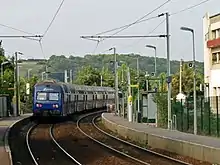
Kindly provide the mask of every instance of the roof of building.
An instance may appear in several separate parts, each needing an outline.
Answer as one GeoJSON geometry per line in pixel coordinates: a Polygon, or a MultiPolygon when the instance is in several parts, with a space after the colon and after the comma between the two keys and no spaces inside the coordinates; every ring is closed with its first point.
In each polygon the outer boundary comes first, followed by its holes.
{"type": "Polygon", "coordinates": [[[220,13],[217,13],[217,14],[210,16],[210,19],[215,17],[220,16],[220,13]]]}

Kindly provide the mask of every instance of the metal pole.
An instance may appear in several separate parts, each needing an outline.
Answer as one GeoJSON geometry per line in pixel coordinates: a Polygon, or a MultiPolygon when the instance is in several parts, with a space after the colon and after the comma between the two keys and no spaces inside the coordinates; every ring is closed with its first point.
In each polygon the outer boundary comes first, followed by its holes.
{"type": "Polygon", "coordinates": [[[157,52],[156,47],[154,48],[155,52],[155,76],[157,76],[157,58],[156,60],[157,56],[157,52]]]}
{"type": "Polygon", "coordinates": [[[193,29],[186,27],[182,27],[179,29],[186,31],[188,31],[192,33],[193,51],[193,73],[194,71],[193,76],[193,83],[194,99],[194,133],[196,136],[197,132],[197,112],[196,107],[197,109],[196,100],[196,72],[195,57],[196,52],[195,49],[195,34],[193,29]]]}
{"type": "Polygon", "coordinates": [[[19,116],[19,94],[18,91],[19,93],[18,88],[19,88],[18,81],[18,59],[17,61],[18,56],[17,58],[18,54],[16,51],[15,56],[15,62],[16,70],[15,75],[16,89],[16,112],[15,116],[19,116]]]}
{"type": "Polygon", "coordinates": [[[42,82],[44,79],[44,73],[46,72],[42,72],[42,82]]]}
{"type": "Polygon", "coordinates": [[[149,92],[148,94],[149,90],[149,77],[147,76],[146,84],[147,98],[147,124],[149,122],[149,118],[148,113],[149,115],[148,111],[149,113],[149,98],[148,100],[149,92]]]}
{"type": "Polygon", "coordinates": [[[65,75],[64,80],[65,81],[63,82],[68,83],[68,81],[67,70],[64,71],[64,77],[65,75]]]}
{"type": "MultiPolygon", "coordinates": [[[[167,75],[170,79],[170,41],[169,26],[169,13],[166,13],[166,25],[167,41],[167,75]]],[[[172,85],[171,87],[171,82],[168,82],[168,95],[167,99],[168,103],[168,128],[169,130],[172,129],[172,125],[171,110],[171,91],[172,85]]]]}
{"type": "Polygon", "coordinates": [[[28,81],[30,78],[30,71],[33,69],[28,69],[28,81]]]}
{"type": "Polygon", "coordinates": [[[20,107],[20,70],[21,66],[18,66],[18,74],[17,72],[18,76],[18,96],[19,104],[18,104],[19,106],[18,111],[19,109],[18,114],[22,115],[23,113],[20,107]]]}
{"type": "Polygon", "coordinates": [[[193,39],[193,62],[194,76],[194,133],[196,136],[197,132],[197,111],[196,107],[197,109],[196,105],[197,107],[196,102],[196,73],[195,58],[195,37],[194,30],[192,31],[193,39]]]}
{"type": "Polygon", "coordinates": [[[179,93],[182,93],[182,60],[181,58],[180,65],[180,82],[179,89],[179,93]]]}
{"type": "Polygon", "coordinates": [[[2,61],[1,68],[1,86],[3,86],[3,72],[4,74],[3,67],[3,63],[2,61]]]}
{"type": "Polygon", "coordinates": [[[131,89],[130,82],[131,84],[130,79],[130,75],[129,66],[128,68],[127,76],[128,82],[128,101],[127,106],[128,104],[128,118],[129,122],[132,122],[132,101],[129,100],[132,98],[131,93],[131,89]]]}
{"type": "Polygon", "coordinates": [[[46,75],[46,81],[48,78],[48,68],[46,64],[46,73],[45,71],[46,75]]]}
{"type": "Polygon", "coordinates": [[[73,79],[72,68],[70,71],[70,83],[72,84],[73,83],[73,79]]]}
{"type": "Polygon", "coordinates": [[[140,123],[141,122],[141,118],[140,105],[140,96],[139,83],[139,58],[137,58],[137,77],[138,91],[138,99],[137,97],[138,101],[138,109],[137,122],[140,123]]]}
{"type": "MultiPolygon", "coordinates": [[[[111,51],[113,48],[114,52],[114,59],[115,69],[114,67],[115,73],[115,116],[116,114],[119,109],[119,107],[118,102],[119,104],[118,99],[118,78],[117,69],[118,65],[117,60],[116,48],[115,47],[110,49],[111,51]]],[[[120,116],[120,111],[119,114],[120,116]]]]}
{"type": "Polygon", "coordinates": [[[102,86],[102,80],[103,78],[101,74],[101,76],[101,88],[102,86]]]}

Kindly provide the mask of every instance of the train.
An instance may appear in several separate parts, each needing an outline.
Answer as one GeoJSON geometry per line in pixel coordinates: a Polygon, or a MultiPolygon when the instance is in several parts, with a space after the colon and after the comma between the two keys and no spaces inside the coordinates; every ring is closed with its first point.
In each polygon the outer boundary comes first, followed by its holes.
{"type": "Polygon", "coordinates": [[[33,116],[38,117],[49,116],[53,116],[64,117],[73,114],[77,112],[88,111],[94,109],[98,109],[105,108],[109,104],[113,104],[114,100],[115,90],[110,87],[90,86],[82,85],[78,85],[60,82],[58,82],[51,80],[47,80],[35,84],[33,90],[33,116]]]}

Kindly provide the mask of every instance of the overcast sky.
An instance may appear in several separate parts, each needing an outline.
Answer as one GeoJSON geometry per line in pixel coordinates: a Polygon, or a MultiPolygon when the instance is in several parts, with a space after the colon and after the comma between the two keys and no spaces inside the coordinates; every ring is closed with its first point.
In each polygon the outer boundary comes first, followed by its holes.
{"type": "MultiPolygon", "coordinates": [[[[127,24],[132,22],[146,14],[166,0],[156,0],[152,1],[148,0],[100,0],[65,0],[58,16],[43,40],[43,46],[45,54],[47,58],[53,54],[66,56],[73,55],[82,56],[93,53],[97,43],[80,38],[81,35],[94,35],[97,33],[127,24]]],[[[0,24],[4,24],[36,34],[43,34],[49,24],[61,1],[62,0],[39,0],[35,1],[25,0],[0,0],[0,24]]],[[[183,32],[178,29],[182,26],[188,26],[196,29],[196,59],[203,62],[203,47],[202,24],[202,19],[206,12],[213,14],[220,12],[220,0],[212,0],[195,8],[170,17],[171,49],[171,59],[176,60],[183,59],[188,60],[192,60],[192,46],[190,33],[183,32]]],[[[117,53],[139,53],[148,56],[153,56],[153,50],[145,48],[145,44],[154,44],[158,49],[158,57],[166,57],[166,43],[164,38],[146,38],[144,39],[109,39],[99,44],[95,52],[96,54],[101,53],[113,46],[117,47],[117,53]]],[[[7,56],[11,52],[19,51],[24,53],[24,58],[44,58],[38,42],[24,39],[3,39],[3,45],[7,52],[7,56]]],[[[162,17],[133,26],[119,34],[121,35],[146,35],[160,23],[165,18],[162,17]]],[[[149,17],[157,15],[163,12],[168,12],[173,13],[202,1],[203,0],[172,0],[171,2],[149,16],[149,17]]],[[[23,35],[24,33],[19,32],[0,26],[0,35],[23,35]]],[[[163,23],[153,34],[164,34],[165,30],[165,23],[163,23]]]]}

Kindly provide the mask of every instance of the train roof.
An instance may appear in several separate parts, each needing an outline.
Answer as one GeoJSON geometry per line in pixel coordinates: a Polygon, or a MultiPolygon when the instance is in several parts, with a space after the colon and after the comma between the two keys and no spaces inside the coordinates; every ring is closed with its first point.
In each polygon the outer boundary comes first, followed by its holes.
{"type": "Polygon", "coordinates": [[[103,92],[107,91],[108,92],[112,92],[116,91],[111,87],[108,87],[94,86],[81,85],[66,83],[61,82],[57,82],[53,80],[44,80],[46,81],[39,82],[35,84],[35,86],[38,85],[48,84],[52,84],[56,85],[65,86],[65,89],[66,87],[68,91],[90,91],[103,92]]]}

